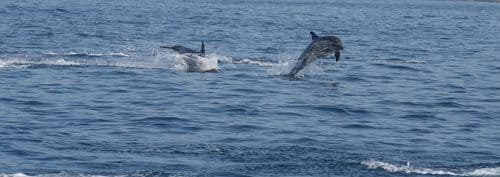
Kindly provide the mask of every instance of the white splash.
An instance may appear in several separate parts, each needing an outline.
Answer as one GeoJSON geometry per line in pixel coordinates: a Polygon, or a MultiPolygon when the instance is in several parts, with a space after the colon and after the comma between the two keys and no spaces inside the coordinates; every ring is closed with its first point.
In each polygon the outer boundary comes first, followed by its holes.
{"type": "Polygon", "coordinates": [[[246,64],[262,66],[271,67],[275,65],[275,63],[263,61],[248,59],[250,58],[245,58],[241,60],[239,60],[234,62],[234,64],[246,64]]]}
{"type": "Polygon", "coordinates": [[[401,166],[379,161],[373,160],[369,160],[367,161],[362,161],[361,164],[366,165],[370,169],[382,169],[389,172],[396,173],[398,172],[412,174],[412,173],[416,174],[431,175],[439,175],[462,176],[500,176],[500,167],[494,168],[484,168],[476,169],[470,172],[463,173],[457,171],[463,171],[464,170],[457,170],[456,172],[448,170],[442,170],[426,168],[415,168],[410,166],[408,161],[406,166],[401,166]]]}
{"type": "Polygon", "coordinates": [[[186,72],[208,72],[219,71],[220,69],[218,64],[220,60],[229,61],[227,58],[216,54],[208,54],[204,57],[189,54],[167,53],[159,53],[157,60],[164,60],[170,63],[170,67],[177,71],[186,72]]]}
{"type": "MultiPolygon", "coordinates": [[[[0,177],[66,177],[70,176],[83,177],[107,177],[105,176],[98,175],[94,175],[74,174],[68,174],[63,172],[63,173],[52,174],[48,174],[32,175],[28,175],[23,173],[5,174],[0,174],[0,177]]],[[[123,177],[126,175],[120,175],[118,176],[113,176],[116,177],[123,177]]]]}
{"type": "Polygon", "coordinates": [[[378,62],[393,63],[402,63],[419,64],[423,64],[428,62],[423,60],[417,59],[405,59],[395,58],[391,58],[389,59],[379,59],[374,61],[378,62]]]}
{"type": "MultiPolygon", "coordinates": [[[[0,177],[117,177],[136,176],[149,176],[146,174],[140,174],[120,175],[113,175],[105,176],[101,175],[81,174],[76,174],[64,172],[59,172],[61,173],[49,174],[43,174],[33,175],[29,175],[22,173],[4,174],[0,174],[0,177]]],[[[170,174],[172,175],[168,175],[168,177],[182,177],[186,175],[178,174],[170,174]]]]}
{"type": "Polygon", "coordinates": [[[108,56],[125,57],[129,57],[131,56],[122,52],[108,52],[104,53],[86,52],[69,52],[61,53],[49,51],[49,52],[42,53],[45,55],[49,55],[66,56],[88,56],[93,57],[108,56]]]}
{"type": "Polygon", "coordinates": [[[288,71],[289,73],[294,65],[295,65],[296,61],[296,57],[285,53],[286,54],[280,54],[278,58],[278,62],[270,66],[267,70],[267,74],[270,75],[281,75],[288,74],[288,71]]]}
{"type": "Polygon", "coordinates": [[[74,61],[73,61],[62,59],[44,59],[36,61],[35,60],[31,60],[16,58],[12,59],[5,60],[1,59],[0,60],[0,68],[4,67],[23,68],[24,68],[31,65],[45,65],[64,66],[75,66],[80,65],[82,64],[74,61]]]}
{"type": "MultiPolygon", "coordinates": [[[[278,63],[273,63],[271,67],[267,70],[267,74],[270,75],[285,75],[289,73],[295,65],[297,61],[297,59],[298,58],[287,55],[281,55],[279,60],[278,63]]],[[[310,74],[315,73],[319,73],[323,72],[324,68],[322,67],[323,63],[323,59],[318,59],[318,60],[310,64],[296,74],[297,77],[301,77],[305,74],[309,73],[310,74]]]]}
{"type": "Polygon", "coordinates": [[[468,174],[468,175],[475,176],[500,176],[500,167],[496,167],[498,168],[485,168],[477,169],[469,173],[468,174]]]}

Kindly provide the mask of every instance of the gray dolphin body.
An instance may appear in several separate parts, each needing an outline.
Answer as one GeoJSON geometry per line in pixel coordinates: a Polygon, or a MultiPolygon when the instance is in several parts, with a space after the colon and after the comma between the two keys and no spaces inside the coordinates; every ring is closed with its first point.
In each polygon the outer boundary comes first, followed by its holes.
{"type": "Polygon", "coordinates": [[[324,36],[320,37],[311,31],[310,33],[312,38],[312,41],[303,52],[298,59],[295,65],[287,76],[291,77],[295,77],[297,73],[308,65],[313,62],[320,58],[323,58],[329,56],[334,53],[337,61],[339,61],[340,57],[340,51],[344,49],[341,41],[339,37],[333,36],[324,36]]]}
{"type": "Polygon", "coordinates": [[[214,69],[213,65],[206,63],[208,61],[204,61],[201,57],[205,57],[205,46],[203,40],[202,42],[201,49],[198,51],[179,45],[169,46],[160,46],[161,48],[165,48],[170,49],[177,52],[181,54],[187,54],[183,58],[185,62],[186,66],[186,71],[189,72],[219,72],[217,65],[214,69]]]}
{"type": "Polygon", "coordinates": [[[168,46],[161,46],[159,47],[163,48],[171,49],[181,54],[195,54],[199,56],[205,56],[205,46],[203,40],[202,43],[200,51],[197,51],[180,45],[168,46]]]}

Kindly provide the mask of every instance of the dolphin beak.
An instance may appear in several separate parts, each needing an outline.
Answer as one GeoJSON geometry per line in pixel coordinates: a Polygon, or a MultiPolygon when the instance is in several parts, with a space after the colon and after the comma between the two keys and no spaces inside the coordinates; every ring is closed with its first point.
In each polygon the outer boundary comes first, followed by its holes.
{"type": "Polygon", "coordinates": [[[340,52],[339,51],[335,51],[335,54],[336,62],[338,62],[340,58],[340,52]]]}

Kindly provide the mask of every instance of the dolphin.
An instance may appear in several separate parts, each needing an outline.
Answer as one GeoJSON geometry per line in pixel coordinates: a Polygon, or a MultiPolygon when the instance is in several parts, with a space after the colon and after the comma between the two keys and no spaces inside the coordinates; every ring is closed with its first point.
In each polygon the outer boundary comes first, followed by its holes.
{"type": "Polygon", "coordinates": [[[168,46],[161,46],[159,47],[163,48],[171,49],[181,54],[193,54],[204,57],[205,55],[205,46],[203,40],[202,42],[200,51],[197,51],[180,45],[168,46]]]}
{"type": "Polygon", "coordinates": [[[217,62],[219,61],[212,61],[206,58],[205,57],[205,46],[203,41],[202,40],[201,49],[198,51],[179,45],[169,46],[160,46],[161,48],[165,48],[170,49],[179,53],[180,54],[186,54],[183,57],[184,62],[186,66],[186,71],[189,72],[219,72],[218,64],[217,62]]]}
{"type": "Polygon", "coordinates": [[[295,77],[297,73],[308,65],[318,59],[326,57],[334,53],[337,63],[340,58],[340,52],[343,48],[342,42],[339,37],[333,36],[323,36],[321,37],[317,35],[312,31],[310,32],[312,39],[312,41],[302,53],[295,64],[291,71],[287,76],[291,77],[295,77]]]}

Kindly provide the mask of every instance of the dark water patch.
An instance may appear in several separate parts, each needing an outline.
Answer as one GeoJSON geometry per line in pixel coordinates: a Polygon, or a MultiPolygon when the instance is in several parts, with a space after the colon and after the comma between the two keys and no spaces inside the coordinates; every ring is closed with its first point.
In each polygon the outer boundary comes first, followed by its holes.
{"type": "Polygon", "coordinates": [[[411,133],[426,134],[434,133],[435,132],[430,129],[412,128],[414,129],[410,129],[405,132],[407,132],[411,133]]]}
{"type": "Polygon", "coordinates": [[[401,142],[382,142],[378,141],[380,142],[374,142],[374,143],[386,146],[388,146],[396,148],[406,147],[411,146],[406,144],[405,144],[401,142]]]}
{"type": "Polygon", "coordinates": [[[496,91],[500,91],[500,87],[487,87],[484,89],[496,91]]]}
{"type": "Polygon", "coordinates": [[[374,129],[381,129],[381,128],[368,125],[364,124],[346,124],[348,125],[344,125],[340,126],[340,127],[348,129],[359,129],[363,130],[374,129]]]}
{"type": "Polygon", "coordinates": [[[349,114],[356,115],[366,114],[370,114],[372,112],[365,109],[361,109],[353,107],[346,107],[345,111],[346,110],[347,110],[349,114]]]}
{"type": "Polygon", "coordinates": [[[54,11],[66,13],[70,13],[70,11],[60,8],[53,9],[56,10],[54,11]]]}
{"type": "Polygon", "coordinates": [[[16,156],[23,157],[35,157],[41,155],[45,154],[44,153],[36,151],[23,149],[17,148],[13,148],[15,149],[10,149],[2,151],[2,153],[3,153],[16,156]]]}
{"type": "Polygon", "coordinates": [[[443,143],[444,148],[445,147],[452,148],[464,148],[468,146],[462,144],[451,142],[447,142],[443,143]]]}
{"type": "Polygon", "coordinates": [[[139,20],[135,21],[129,20],[116,20],[110,23],[120,23],[125,24],[140,25],[148,25],[151,23],[148,21],[143,21],[139,20]]]}
{"type": "Polygon", "coordinates": [[[409,140],[410,142],[420,144],[430,143],[433,142],[427,139],[418,138],[414,138],[409,140]]]}
{"type": "Polygon", "coordinates": [[[380,63],[373,63],[375,64],[371,64],[373,65],[385,68],[398,70],[401,71],[417,72],[421,72],[422,70],[414,68],[409,66],[401,65],[396,65],[380,63]]]}
{"type": "Polygon", "coordinates": [[[485,99],[479,100],[480,102],[491,103],[500,103],[500,98],[487,98],[489,99],[485,99]]]}
{"type": "Polygon", "coordinates": [[[247,175],[239,173],[233,172],[221,171],[223,172],[215,172],[207,173],[206,175],[212,176],[229,177],[252,177],[252,175],[247,175]]]}
{"type": "Polygon", "coordinates": [[[268,53],[275,53],[275,54],[279,52],[280,51],[276,48],[272,47],[268,47],[266,48],[257,48],[256,50],[261,52],[268,53]]]}
{"type": "Polygon", "coordinates": [[[299,117],[303,117],[307,115],[302,113],[296,112],[289,112],[277,111],[273,113],[273,114],[285,116],[290,116],[299,117]]]}
{"type": "Polygon", "coordinates": [[[383,82],[387,82],[390,81],[395,80],[395,78],[391,76],[381,75],[370,75],[365,77],[374,79],[383,80],[383,82]]]}
{"type": "Polygon", "coordinates": [[[278,131],[273,131],[270,133],[275,134],[297,134],[298,132],[291,130],[280,130],[278,131]]]}
{"type": "Polygon", "coordinates": [[[287,142],[297,144],[312,143],[319,143],[321,142],[313,138],[305,137],[301,137],[303,138],[299,138],[291,139],[287,140],[287,142]]]}
{"type": "Polygon", "coordinates": [[[32,106],[47,106],[52,105],[51,103],[41,102],[43,101],[32,100],[28,100],[30,101],[23,101],[22,103],[23,105],[32,106]]]}
{"type": "Polygon", "coordinates": [[[470,128],[460,128],[458,131],[462,132],[471,133],[477,130],[470,128]]]}
{"type": "Polygon", "coordinates": [[[416,102],[412,101],[402,101],[388,100],[384,100],[382,101],[378,101],[377,104],[384,105],[402,106],[416,107],[420,107],[427,108],[431,107],[431,106],[425,103],[416,102]]]}
{"type": "MultiPolygon", "coordinates": [[[[23,137],[16,137],[14,138],[5,138],[1,140],[6,141],[10,141],[20,142],[37,143],[42,143],[43,141],[39,139],[32,137],[33,138],[23,137]]],[[[24,133],[20,132],[14,132],[17,134],[32,134],[28,132],[26,132],[24,133]]],[[[26,129],[29,130],[31,131],[31,129],[26,129]]]]}
{"type": "Polygon", "coordinates": [[[488,152],[476,150],[471,150],[473,151],[464,151],[460,153],[464,153],[467,154],[482,155],[487,155],[489,156],[494,155],[490,152],[488,152]]]}
{"type": "Polygon", "coordinates": [[[248,106],[234,105],[226,105],[221,108],[225,111],[226,114],[233,115],[251,115],[256,116],[260,115],[260,113],[257,109],[246,107],[248,106]]]}
{"type": "Polygon", "coordinates": [[[437,120],[438,118],[436,116],[427,114],[409,114],[401,116],[400,115],[401,118],[406,119],[416,120],[423,121],[437,120]]]}
{"type": "Polygon", "coordinates": [[[97,38],[102,39],[106,38],[106,36],[101,34],[88,34],[90,33],[76,32],[78,33],[74,33],[79,37],[88,38],[97,38]]]}
{"type": "Polygon", "coordinates": [[[464,105],[454,102],[446,101],[444,102],[439,102],[432,105],[448,108],[461,108],[465,107],[464,105]]]}
{"type": "Polygon", "coordinates": [[[130,91],[126,89],[111,89],[113,90],[108,90],[108,92],[113,93],[126,93],[130,91]]]}
{"type": "Polygon", "coordinates": [[[88,108],[88,109],[96,111],[100,111],[113,110],[116,108],[117,108],[117,106],[109,105],[99,105],[97,106],[93,106],[88,108]]]}
{"type": "Polygon", "coordinates": [[[238,74],[234,74],[230,76],[232,77],[240,79],[253,79],[254,77],[254,75],[245,73],[236,73],[238,74]]]}
{"type": "Polygon", "coordinates": [[[450,83],[445,84],[443,87],[457,90],[465,90],[467,89],[463,86],[458,85],[450,83]]]}
{"type": "Polygon", "coordinates": [[[180,129],[185,131],[188,132],[199,132],[207,129],[207,128],[200,126],[183,126],[181,127],[180,128],[180,129]]]}
{"type": "Polygon", "coordinates": [[[346,75],[348,76],[344,76],[340,78],[341,80],[349,82],[366,82],[367,80],[360,76],[354,75],[346,75]]]}
{"type": "Polygon", "coordinates": [[[350,113],[347,110],[339,106],[329,105],[311,105],[313,106],[308,106],[311,108],[315,110],[323,111],[328,112],[332,112],[344,114],[350,113]]]}
{"type": "Polygon", "coordinates": [[[21,101],[18,100],[13,98],[4,97],[0,97],[0,103],[5,103],[5,102],[13,104],[13,103],[17,103],[21,101]]]}
{"type": "Polygon", "coordinates": [[[267,93],[267,92],[260,90],[249,88],[234,88],[236,89],[231,89],[232,91],[246,93],[250,94],[255,93],[267,93]]]}
{"type": "Polygon", "coordinates": [[[88,158],[90,159],[78,157],[62,156],[43,156],[41,157],[34,157],[26,158],[31,160],[46,161],[84,161],[96,159],[95,157],[93,158],[88,158]]]}
{"type": "Polygon", "coordinates": [[[268,128],[262,126],[254,125],[246,125],[241,124],[237,125],[232,125],[228,127],[225,127],[231,131],[236,132],[249,132],[263,130],[267,130],[268,128]]]}
{"type": "Polygon", "coordinates": [[[258,142],[261,140],[257,138],[225,138],[221,139],[212,141],[214,143],[229,143],[231,144],[235,143],[233,144],[244,143],[253,143],[258,142]]]}

